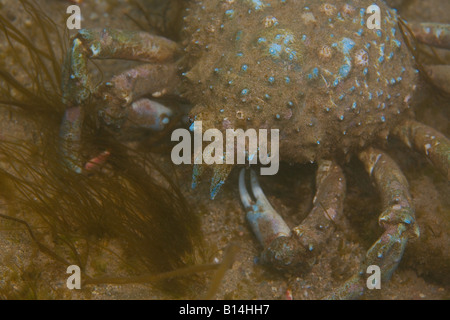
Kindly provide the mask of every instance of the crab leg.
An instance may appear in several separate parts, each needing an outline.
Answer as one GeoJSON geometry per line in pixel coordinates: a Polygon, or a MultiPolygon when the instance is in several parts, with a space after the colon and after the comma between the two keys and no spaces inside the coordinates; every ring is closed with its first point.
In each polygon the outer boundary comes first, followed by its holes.
{"type": "Polygon", "coordinates": [[[321,249],[334,231],[335,226],[343,211],[344,200],[346,192],[346,184],[345,177],[340,167],[335,163],[324,160],[319,162],[319,166],[316,176],[316,184],[317,188],[315,196],[313,200],[313,208],[303,222],[298,226],[293,229],[294,234],[299,238],[303,246],[310,251],[321,249]]]}
{"type": "Polygon", "coordinates": [[[409,23],[408,25],[411,29],[414,34],[415,38],[422,43],[436,47],[447,49],[450,49],[450,24],[432,23],[409,23]]]}
{"type": "Polygon", "coordinates": [[[431,79],[433,84],[445,92],[450,93],[450,65],[424,65],[423,67],[425,70],[427,74],[431,79]]]}
{"type": "MultiPolygon", "coordinates": [[[[408,23],[408,27],[414,35],[415,39],[422,43],[435,47],[446,49],[450,49],[450,24],[430,23],[408,23]]],[[[439,88],[445,92],[450,93],[450,66],[446,65],[424,65],[423,68],[426,73],[435,86],[439,88]]]]}
{"type": "Polygon", "coordinates": [[[362,295],[366,286],[366,274],[368,267],[374,265],[379,267],[381,271],[381,282],[388,281],[398,265],[402,257],[407,241],[411,238],[419,236],[419,229],[415,221],[415,211],[411,196],[408,190],[408,184],[406,179],[397,165],[391,158],[381,151],[370,148],[359,154],[360,159],[364,164],[367,171],[374,181],[381,194],[383,208],[383,212],[379,217],[379,224],[384,228],[384,232],[368,251],[361,263],[359,272],[327,298],[330,299],[352,299],[357,298],[362,295]]]}
{"type": "Polygon", "coordinates": [[[334,229],[336,220],[342,214],[345,191],[345,178],[339,166],[330,161],[320,161],[316,179],[317,183],[317,189],[314,201],[314,206],[307,218],[291,232],[289,228],[284,221],[272,207],[259,186],[256,176],[252,170],[251,177],[251,186],[256,202],[252,200],[245,186],[245,172],[241,170],[239,185],[241,199],[247,212],[247,219],[258,239],[264,248],[261,258],[263,262],[279,269],[294,268],[305,271],[309,269],[313,263],[315,254],[323,247],[334,229]]]}
{"type": "MultiPolygon", "coordinates": [[[[175,64],[170,64],[175,58],[178,52],[178,45],[174,42],[164,38],[151,35],[144,32],[122,31],[107,29],[97,30],[81,30],[75,38],[71,49],[68,54],[63,72],[62,90],[63,94],[63,102],[67,108],[60,128],[61,144],[60,148],[64,157],[64,161],[69,168],[76,172],[82,172],[82,164],[80,159],[81,129],[84,117],[84,110],[91,102],[91,96],[95,93],[92,87],[87,64],[89,59],[124,59],[155,63],[164,62],[169,62],[167,66],[157,65],[144,65],[124,73],[105,84],[112,94],[103,96],[104,100],[122,104],[126,106],[132,102],[132,97],[146,93],[159,96],[170,90],[173,90],[177,71],[175,64]]],[[[101,87],[97,92],[97,95],[105,88],[101,87]]]]}
{"type": "Polygon", "coordinates": [[[440,170],[447,178],[450,182],[450,140],[446,138],[443,134],[434,129],[423,124],[412,120],[407,120],[398,127],[393,133],[402,140],[405,144],[411,148],[415,148],[416,150],[423,151],[428,159],[432,162],[434,166],[440,170]]]}

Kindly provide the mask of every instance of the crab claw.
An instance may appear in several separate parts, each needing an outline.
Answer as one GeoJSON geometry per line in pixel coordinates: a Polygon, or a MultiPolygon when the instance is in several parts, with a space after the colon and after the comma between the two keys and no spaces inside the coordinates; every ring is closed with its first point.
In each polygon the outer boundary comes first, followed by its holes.
{"type": "Polygon", "coordinates": [[[261,258],[262,263],[269,265],[279,270],[291,269],[306,272],[312,267],[318,254],[325,245],[335,229],[336,221],[340,218],[343,208],[343,201],[345,194],[345,180],[341,168],[334,162],[321,159],[316,176],[316,193],[313,203],[313,208],[301,224],[291,230],[280,216],[273,208],[265,196],[257,180],[256,175],[252,170],[250,180],[253,198],[250,195],[245,184],[245,170],[241,171],[239,182],[240,197],[247,213],[247,219],[255,234],[264,248],[261,258]]]}
{"type": "Polygon", "coordinates": [[[251,169],[250,176],[250,184],[253,195],[253,199],[249,193],[245,184],[245,169],[241,170],[239,180],[239,188],[241,200],[247,212],[246,217],[255,235],[264,248],[260,258],[261,263],[272,267],[279,270],[285,270],[289,268],[296,270],[307,271],[311,265],[311,259],[308,259],[308,253],[292,234],[290,229],[281,217],[272,206],[264,194],[258,182],[256,174],[251,169]]]}
{"type": "Polygon", "coordinates": [[[246,217],[253,231],[260,243],[266,247],[271,244],[273,240],[279,237],[290,237],[291,233],[290,229],[281,217],[272,206],[264,194],[260,186],[254,171],[250,169],[250,186],[255,200],[253,200],[246,187],[245,178],[246,169],[244,168],[240,171],[239,182],[239,189],[241,200],[247,212],[246,217]]]}

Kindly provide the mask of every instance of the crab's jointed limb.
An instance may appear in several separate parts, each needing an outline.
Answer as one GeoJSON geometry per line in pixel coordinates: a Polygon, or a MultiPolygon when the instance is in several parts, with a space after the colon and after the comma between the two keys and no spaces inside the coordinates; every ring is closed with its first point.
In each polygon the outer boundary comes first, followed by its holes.
{"type": "Polygon", "coordinates": [[[384,210],[379,217],[379,225],[384,228],[384,233],[380,237],[367,252],[360,265],[359,272],[327,298],[330,299],[352,299],[357,298],[362,295],[366,286],[366,276],[367,268],[372,265],[378,266],[381,271],[381,279],[382,283],[389,280],[397,267],[402,257],[406,244],[408,240],[419,236],[419,229],[415,221],[415,211],[411,196],[408,190],[408,184],[405,177],[395,162],[383,152],[373,148],[369,148],[359,154],[359,158],[364,164],[367,171],[374,181],[380,193],[384,210]]]}
{"type": "MultiPolygon", "coordinates": [[[[409,23],[408,26],[414,35],[416,40],[424,44],[434,47],[445,49],[450,49],[450,24],[432,23],[409,23]]],[[[450,65],[444,64],[438,65],[424,65],[423,67],[428,76],[432,80],[433,84],[445,92],[450,93],[450,65]]]]}
{"type": "Polygon", "coordinates": [[[342,214],[346,187],[345,178],[341,169],[336,163],[329,161],[320,161],[316,178],[317,188],[312,209],[307,218],[298,226],[291,231],[282,218],[271,206],[258,183],[255,173],[251,171],[251,188],[256,201],[253,201],[245,186],[245,170],[241,171],[239,185],[241,199],[247,212],[247,219],[261,244],[265,247],[261,256],[262,262],[279,269],[293,268],[308,271],[314,262],[316,254],[320,251],[334,231],[336,222],[342,214]]]}
{"type": "Polygon", "coordinates": [[[419,122],[412,120],[408,120],[403,123],[394,131],[394,135],[398,137],[409,147],[423,152],[436,168],[442,172],[450,182],[450,140],[446,138],[443,134],[438,131],[419,122]]]}
{"type": "Polygon", "coordinates": [[[432,46],[446,49],[450,48],[450,24],[432,23],[408,23],[416,39],[421,42],[432,46]]]}
{"type": "Polygon", "coordinates": [[[246,188],[245,181],[246,168],[242,168],[240,173],[239,180],[239,188],[241,200],[245,208],[247,213],[246,217],[251,227],[257,238],[264,248],[268,247],[276,239],[280,237],[290,237],[292,232],[279,214],[275,210],[265,196],[260,186],[254,171],[250,169],[250,176],[251,190],[256,200],[253,200],[246,188]]]}
{"type": "Polygon", "coordinates": [[[81,139],[81,134],[85,110],[92,102],[93,97],[100,97],[100,103],[106,106],[101,115],[106,123],[116,129],[120,129],[128,119],[135,125],[152,128],[152,124],[157,129],[166,122],[164,114],[169,115],[165,107],[149,99],[138,101],[142,96],[147,95],[158,97],[174,91],[179,81],[177,65],[174,61],[180,51],[177,44],[170,40],[143,32],[106,29],[92,30],[81,30],[74,39],[65,63],[62,82],[63,102],[67,108],[60,128],[61,144],[60,148],[66,165],[75,172],[83,172],[83,165],[80,157],[81,139]],[[96,88],[92,87],[88,66],[89,59],[120,59],[135,60],[148,63],[127,71],[115,77],[110,81],[96,88]]]}

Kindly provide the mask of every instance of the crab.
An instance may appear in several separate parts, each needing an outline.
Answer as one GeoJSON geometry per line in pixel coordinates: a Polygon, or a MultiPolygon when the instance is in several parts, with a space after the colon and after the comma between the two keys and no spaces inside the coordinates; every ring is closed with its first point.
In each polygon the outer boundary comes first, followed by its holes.
{"type": "MultiPolygon", "coordinates": [[[[63,75],[63,101],[67,108],[61,126],[61,151],[65,163],[71,170],[80,173],[88,169],[81,159],[81,137],[84,118],[93,96],[99,107],[97,111],[100,122],[110,130],[122,134],[136,128],[160,130],[170,121],[171,110],[154,100],[168,94],[180,95],[192,103],[191,120],[203,122],[203,128],[217,128],[222,131],[232,128],[274,128],[280,131],[280,160],[292,163],[316,162],[318,166],[316,177],[316,194],[311,212],[299,226],[291,229],[271,206],[258,183],[256,174],[251,170],[250,183],[253,197],[246,186],[245,169],[241,171],[239,182],[241,200],[247,212],[247,220],[264,249],[260,260],[278,269],[307,272],[342,216],[346,185],[341,165],[353,154],[360,159],[379,190],[382,198],[383,209],[378,222],[385,230],[363,259],[358,273],[333,292],[328,298],[355,298],[362,294],[366,285],[366,269],[374,265],[381,269],[381,281],[387,281],[398,266],[408,240],[420,236],[406,177],[386,152],[376,147],[376,142],[393,135],[424,154],[443,174],[450,178],[450,142],[443,134],[415,120],[411,107],[423,73],[441,83],[444,90],[450,82],[447,68],[425,67],[420,69],[410,48],[413,36],[421,42],[450,49],[450,26],[434,24],[409,25],[381,0],[296,1],[292,0],[222,0],[200,1],[186,0],[182,42],[177,43],[166,38],[143,32],[104,29],[80,30],[73,40],[63,75]],[[88,59],[128,59],[146,63],[114,77],[97,88],[93,88],[87,66],[88,59]],[[375,3],[380,9],[380,29],[369,29],[365,24],[371,12],[366,9],[375,3]]],[[[212,164],[211,199],[215,196],[234,166],[212,164]]],[[[192,185],[197,186],[206,165],[194,165],[192,185]]],[[[103,153],[92,162],[101,161],[108,153],[103,153]]]]}

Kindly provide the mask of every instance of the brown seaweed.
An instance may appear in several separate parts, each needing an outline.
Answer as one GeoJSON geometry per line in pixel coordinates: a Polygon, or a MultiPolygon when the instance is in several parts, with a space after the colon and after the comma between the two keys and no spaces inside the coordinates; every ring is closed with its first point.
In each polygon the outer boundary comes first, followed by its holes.
{"type": "Polygon", "coordinates": [[[107,148],[112,154],[105,168],[92,176],[81,175],[71,172],[62,166],[58,149],[58,131],[64,108],[62,104],[59,82],[64,53],[67,49],[68,37],[48,16],[29,1],[21,0],[22,5],[36,26],[29,34],[16,26],[0,13],[0,38],[8,43],[8,50],[0,53],[14,63],[14,73],[9,65],[0,63],[0,104],[29,123],[32,128],[31,138],[0,137],[0,204],[7,208],[8,214],[0,216],[24,225],[40,250],[61,264],[69,263],[79,265],[86,275],[87,282],[95,283],[95,279],[89,276],[89,256],[99,239],[117,239],[126,254],[121,256],[130,276],[138,277],[143,274],[151,274],[150,278],[140,278],[142,282],[158,280],[159,287],[180,296],[192,277],[192,273],[215,269],[215,266],[195,268],[203,260],[201,246],[202,241],[199,219],[187,203],[173,179],[152,159],[150,150],[136,152],[121,144],[112,136],[99,130],[94,119],[85,122],[84,139],[88,148],[99,150],[107,148]],[[50,234],[53,244],[44,243],[43,232],[50,234]],[[16,74],[24,74],[27,81],[18,80],[16,74]],[[157,277],[160,272],[170,276],[157,277]]]}

